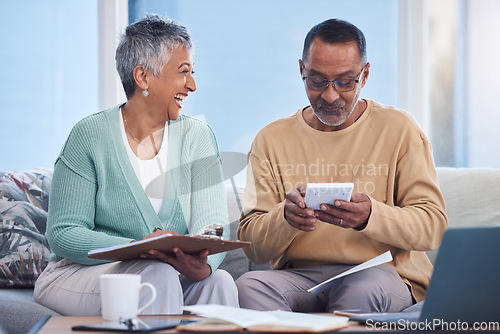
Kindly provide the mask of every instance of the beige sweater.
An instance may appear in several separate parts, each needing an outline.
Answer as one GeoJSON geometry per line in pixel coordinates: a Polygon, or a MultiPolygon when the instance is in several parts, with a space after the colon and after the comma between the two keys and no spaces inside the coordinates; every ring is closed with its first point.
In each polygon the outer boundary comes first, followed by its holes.
{"type": "Polygon", "coordinates": [[[273,122],[261,130],[255,138],[248,156],[247,184],[243,196],[243,210],[237,236],[242,240],[252,241],[253,245],[245,248],[246,255],[254,262],[258,264],[270,261],[272,269],[276,269],[323,264],[360,264],[390,249],[394,259],[391,263],[406,283],[410,284],[415,300],[420,301],[424,298],[433,268],[424,251],[438,248],[447,224],[444,200],[438,187],[437,178],[429,142],[412,118],[404,111],[367,100],[367,109],[354,124],[345,129],[333,132],[324,132],[313,129],[303,120],[302,109],[292,116],[273,122]],[[318,221],[316,230],[311,232],[300,231],[289,225],[284,217],[284,202],[287,191],[309,182],[354,182],[354,192],[362,192],[370,196],[372,208],[367,227],[361,231],[343,228],[318,221]]]}

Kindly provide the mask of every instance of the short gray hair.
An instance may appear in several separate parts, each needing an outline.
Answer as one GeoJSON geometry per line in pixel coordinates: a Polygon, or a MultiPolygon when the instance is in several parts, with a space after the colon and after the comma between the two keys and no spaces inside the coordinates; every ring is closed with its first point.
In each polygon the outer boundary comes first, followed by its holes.
{"type": "Polygon", "coordinates": [[[362,31],[351,23],[338,19],[329,19],[314,26],[308,33],[305,39],[303,48],[302,61],[305,62],[307,56],[313,40],[317,38],[324,42],[329,44],[350,42],[355,41],[358,47],[359,54],[362,60],[363,67],[367,62],[366,40],[362,31]]]}
{"type": "Polygon", "coordinates": [[[115,59],[116,61],[116,67],[125,91],[126,97],[130,98],[134,92],[135,82],[133,75],[133,71],[136,66],[142,66],[152,72],[154,76],[159,76],[164,65],[168,62],[171,53],[177,46],[182,46],[188,50],[192,50],[193,46],[187,28],[174,21],[157,15],[148,14],[146,17],[128,26],[122,36],[116,51],[115,59]]]}

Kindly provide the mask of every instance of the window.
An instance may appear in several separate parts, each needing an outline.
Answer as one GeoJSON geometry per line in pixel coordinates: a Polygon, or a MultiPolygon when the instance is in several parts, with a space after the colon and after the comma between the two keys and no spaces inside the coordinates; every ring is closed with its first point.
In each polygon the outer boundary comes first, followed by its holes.
{"type": "Polygon", "coordinates": [[[498,127],[500,120],[496,98],[498,90],[496,81],[500,73],[497,63],[500,56],[500,45],[494,41],[495,32],[500,31],[500,22],[495,18],[500,9],[500,2],[492,0],[441,0],[439,1],[429,1],[429,56],[431,60],[429,65],[432,125],[431,137],[437,166],[475,167],[500,168],[500,156],[497,148],[500,138],[498,127]]]}
{"type": "MultiPolygon", "coordinates": [[[[371,98],[387,104],[397,104],[398,5],[397,1],[377,0],[346,1],[342,0],[284,1],[254,0],[250,1],[214,0],[171,1],[129,0],[129,22],[134,22],[143,17],[145,13],[155,13],[177,20],[189,29],[195,44],[195,63],[197,90],[185,103],[183,112],[190,115],[202,115],[215,132],[221,152],[240,152],[246,154],[257,132],[270,122],[290,115],[309,104],[299,72],[298,60],[301,56],[305,36],[312,26],[328,18],[338,17],[356,24],[365,34],[367,39],[368,58],[371,63],[370,78],[362,93],[364,97],[371,98]]],[[[235,180],[239,183],[245,183],[245,173],[240,173],[235,180]]]]}
{"type": "Polygon", "coordinates": [[[1,38],[0,62],[3,66],[0,88],[0,102],[1,110],[0,133],[1,170],[18,170],[39,167],[52,167],[72,126],[83,117],[97,111],[98,104],[97,76],[98,72],[97,41],[97,0],[76,0],[72,1],[56,0],[36,1],[32,0],[2,2],[0,13],[1,38]]]}
{"type": "MultiPolygon", "coordinates": [[[[361,96],[406,109],[413,114],[432,142],[437,166],[500,168],[500,155],[496,154],[496,145],[500,140],[500,134],[495,128],[500,121],[495,99],[500,46],[490,38],[500,27],[494,15],[500,10],[500,2],[493,0],[351,0],[312,0],[307,2],[296,0],[238,0],[168,0],[115,0],[109,1],[87,0],[22,0],[2,3],[0,12],[1,38],[0,60],[4,66],[0,97],[1,113],[0,170],[13,170],[52,166],[72,126],[83,117],[116,104],[124,99],[114,65],[114,52],[118,35],[128,23],[138,20],[146,13],[156,13],[175,19],[188,27],[195,43],[195,66],[198,89],[185,104],[184,113],[201,117],[214,129],[222,152],[238,152],[246,154],[255,135],[262,127],[275,120],[290,115],[308,103],[299,73],[298,64],[305,35],[312,26],[328,18],[337,17],[350,21],[362,29],[367,37],[368,58],[372,65],[368,82],[361,96]]],[[[237,174],[237,183],[244,183],[244,172],[237,174]]]]}

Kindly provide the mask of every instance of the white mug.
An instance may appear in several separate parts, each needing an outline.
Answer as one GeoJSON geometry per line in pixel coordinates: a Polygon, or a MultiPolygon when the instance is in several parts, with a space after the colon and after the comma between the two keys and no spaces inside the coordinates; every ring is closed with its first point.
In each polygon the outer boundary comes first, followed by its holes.
{"type": "Polygon", "coordinates": [[[156,297],[156,291],[154,287],[151,283],[141,283],[141,276],[133,274],[105,274],[100,276],[100,282],[101,304],[102,316],[104,320],[113,321],[117,321],[121,318],[126,319],[134,318],[141,313],[155,301],[156,297]],[[152,295],[149,301],[139,309],[139,296],[143,287],[148,287],[151,291],[152,295]]]}

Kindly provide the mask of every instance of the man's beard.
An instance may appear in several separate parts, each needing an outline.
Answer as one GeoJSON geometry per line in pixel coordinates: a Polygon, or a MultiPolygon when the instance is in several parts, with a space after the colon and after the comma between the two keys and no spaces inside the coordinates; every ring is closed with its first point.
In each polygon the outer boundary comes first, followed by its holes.
{"type": "Polygon", "coordinates": [[[324,124],[328,126],[335,127],[339,126],[345,123],[352,113],[355,105],[349,110],[345,109],[346,105],[341,103],[335,103],[329,104],[321,98],[316,105],[311,107],[317,118],[324,124]],[[328,111],[329,108],[336,109],[331,111],[328,111]]]}

